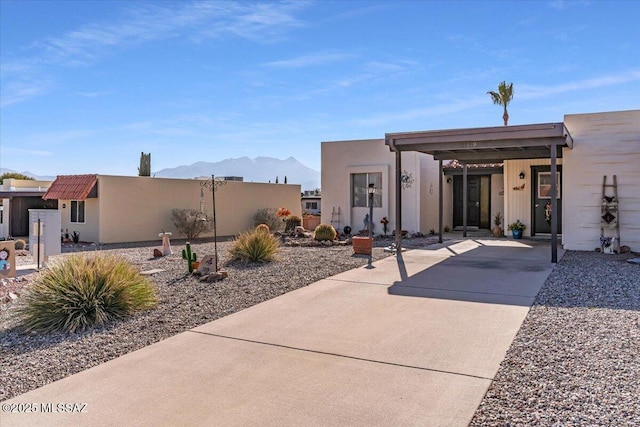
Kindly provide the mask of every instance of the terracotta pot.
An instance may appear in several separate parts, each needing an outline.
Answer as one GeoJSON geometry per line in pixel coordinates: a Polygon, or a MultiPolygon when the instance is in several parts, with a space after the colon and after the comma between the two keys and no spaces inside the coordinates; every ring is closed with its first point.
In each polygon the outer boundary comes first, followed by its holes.
{"type": "Polygon", "coordinates": [[[503,231],[501,227],[499,226],[494,226],[492,233],[494,237],[502,237],[503,233],[503,231]]]}
{"type": "Polygon", "coordinates": [[[373,239],[369,237],[354,236],[352,239],[354,254],[371,255],[372,251],[373,239]]]}
{"type": "Polygon", "coordinates": [[[196,270],[200,267],[199,266],[200,262],[199,261],[195,261],[191,264],[193,265],[193,269],[196,270]]]}

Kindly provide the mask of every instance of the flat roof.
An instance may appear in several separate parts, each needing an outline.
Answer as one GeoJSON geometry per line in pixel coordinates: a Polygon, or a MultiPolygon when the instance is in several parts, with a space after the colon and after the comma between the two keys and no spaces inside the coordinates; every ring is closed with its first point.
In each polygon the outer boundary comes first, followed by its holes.
{"type": "Polygon", "coordinates": [[[432,155],[435,160],[455,160],[471,163],[501,163],[505,160],[516,159],[549,158],[551,145],[555,144],[557,148],[557,157],[562,157],[562,147],[573,148],[573,140],[564,124],[564,122],[538,124],[442,130],[393,133],[385,134],[385,144],[400,151],[416,151],[432,155]]]}

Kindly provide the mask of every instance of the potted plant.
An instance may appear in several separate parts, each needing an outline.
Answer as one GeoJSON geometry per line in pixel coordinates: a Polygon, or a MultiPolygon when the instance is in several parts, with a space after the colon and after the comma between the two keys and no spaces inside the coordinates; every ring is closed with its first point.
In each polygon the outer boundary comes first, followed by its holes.
{"type": "Polygon", "coordinates": [[[515,223],[512,223],[508,225],[508,229],[512,231],[513,238],[516,239],[521,239],[522,237],[522,231],[526,229],[526,225],[524,224],[518,219],[515,223]]]}
{"type": "Polygon", "coordinates": [[[492,230],[493,236],[496,237],[502,237],[503,233],[501,226],[503,218],[501,212],[497,212],[494,217],[494,226],[492,230]]]}

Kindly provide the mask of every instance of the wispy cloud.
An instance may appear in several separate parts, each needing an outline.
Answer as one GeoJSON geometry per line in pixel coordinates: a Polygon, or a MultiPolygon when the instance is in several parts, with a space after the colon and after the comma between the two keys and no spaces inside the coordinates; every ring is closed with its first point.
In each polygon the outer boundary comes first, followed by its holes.
{"type": "Polygon", "coordinates": [[[330,64],[355,57],[352,54],[340,52],[317,52],[319,53],[314,53],[283,60],[268,62],[263,66],[283,68],[294,68],[316,66],[330,64]]]}
{"type": "Polygon", "coordinates": [[[3,147],[2,150],[5,155],[15,154],[18,155],[28,155],[33,156],[46,157],[53,156],[53,153],[50,151],[19,148],[9,147],[3,147]]]}
{"type": "Polygon", "coordinates": [[[572,7],[583,6],[589,5],[590,1],[586,0],[570,0],[572,1],[564,0],[555,0],[548,2],[549,7],[550,7],[556,10],[566,10],[572,7]]]}
{"type": "Polygon", "coordinates": [[[26,50],[31,56],[10,59],[1,65],[3,74],[1,103],[3,107],[24,101],[47,91],[50,86],[44,84],[54,73],[53,65],[65,67],[88,66],[117,51],[146,43],[175,38],[183,38],[195,43],[211,38],[240,37],[259,43],[269,43],[283,39],[287,31],[303,24],[295,16],[296,11],[306,6],[307,2],[290,2],[250,3],[226,1],[206,2],[172,3],[168,5],[164,3],[135,2],[126,8],[121,18],[110,22],[96,22],[87,24],[64,34],[35,41],[26,50]]]}
{"type": "Polygon", "coordinates": [[[640,69],[611,75],[565,83],[553,86],[540,86],[523,84],[518,87],[518,98],[525,99],[530,99],[546,97],[566,92],[581,91],[600,88],[637,81],[640,81],[640,69]]]}
{"type": "Polygon", "coordinates": [[[2,84],[0,91],[0,107],[4,108],[8,106],[22,102],[47,92],[51,86],[45,81],[29,81],[15,80],[17,81],[12,81],[2,84]]]}
{"type": "Polygon", "coordinates": [[[193,40],[229,35],[262,41],[301,23],[292,14],[305,4],[301,2],[297,3],[278,2],[262,4],[256,4],[233,2],[192,2],[171,6],[143,3],[135,3],[121,20],[111,23],[92,23],[58,37],[50,38],[36,42],[32,45],[42,53],[42,61],[53,62],[63,61],[70,65],[77,65],[89,63],[104,54],[106,49],[132,45],[177,37],[187,37],[193,40]]]}
{"type": "Polygon", "coordinates": [[[411,109],[389,113],[378,114],[367,118],[355,120],[352,123],[359,126],[377,126],[422,118],[440,116],[472,109],[478,106],[487,104],[487,98],[478,96],[474,98],[453,100],[434,105],[430,107],[411,109]]]}

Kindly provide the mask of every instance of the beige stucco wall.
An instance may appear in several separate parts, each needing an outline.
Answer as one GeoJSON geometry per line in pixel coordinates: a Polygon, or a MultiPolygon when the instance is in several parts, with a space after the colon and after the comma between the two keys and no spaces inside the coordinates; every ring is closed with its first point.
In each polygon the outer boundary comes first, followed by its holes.
{"type": "MultiPolygon", "coordinates": [[[[600,206],[603,176],[607,175],[608,183],[612,183],[612,176],[617,174],[619,203],[619,220],[621,239],[621,244],[629,246],[633,251],[640,251],[640,110],[589,114],[566,115],[563,121],[574,139],[574,149],[564,151],[564,161],[563,228],[563,242],[566,249],[591,250],[599,246],[600,226],[600,206]]],[[[612,195],[612,189],[607,189],[607,195],[612,195]]]]}
{"type": "MultiPolygon", "coordinates": [[[[504,207],[505,206],[504,201],[505,188],[504,183],[504,174],[491,174],[491,208],[490,227],[493,228],[494,224],[495,215],[499,212],[504,216],[505,212],[504,207]]],[[[503,218],[503,222],[501,226],[503,230],[506,229],[505,225],[503,218]]]]}
{"type": "MultiPolygon", "coordinates": [[[[382,207],[373,209],[375,233],[382,233],[381,218],[386,216],[390,222],[388,226],[390,232],[395,229],[395,156],[384,143],[384,139],[359,140],[323,142],[321,146],[322,164],[321,178],[322,198],[322,223],[331,223],[333,210],[340,209],[340,229],[349,224],[355,233],[364,227],[364,218],[369,208],[351,208],[351,190],[350,175],[356,173],[369,173],[378,172],[382,173],[382,207]]],[[[429,228],[437,228],[438,215],[437,194],[438,189],[437,178],[438,163],[434,161],[431,156],[414,152],[402,153],[402,169],[412,174],[414,181],[410,188],[402,190],[403,211],[402,228],[411,232],[428,232],[429,228]],[[431,183],[434,189],[430,193],[431,183]]]]}
{"type": "MultiPolygon", "coordinates": [[[[63,210],[62,217],[63,228],[69,228],[69,231],[76,230],[81,234],[81,240],[105,243],[149,241],[158,240],[158,233],[163,230],[172,232],[175,238],[182,238],[173,225],[171,219],[171,209],[176,208],[200,209],[200,180],[114,176],[98,175],[98,199],[86,199],[86,224],[70,224],[69,201],[60,201],[59,208],[63,210]],[[61,208],[64,202],[67,206],[66,212],[61,208]]],[[[232,236],[253,227],[253,217],[259,209],[285,207],[294,214],[300,216],[300,185],[255,183],[229,181],[216,191],[216,219],[218,236],[232,236]]],[[[206,212],[211,213],[213,204],[211,191],[204,189],[204,207],[206,212]]],[[[214,233],[209,233],[200,237],[211,237],[214,233]]]]}
{"type": "MultiPolygon", "coordinates": [[[[532,181],[531,166],[550,165],[550,159],[530,159],[528,160],[508,160],[504,162],[503,172],[504,182],[504,224],[505,235],[510,235],[507,225],[519,219],[527,227],[522,234],[525,236],[531,236],[531,228],[532,220],[531,215],[532,181]],[[515,190],[514,187],[519,187],[524,183],[526,187],[522,190],[515,190]],[[525,180],[519,178],[520,171],[525,173],[525,180]]],[[[557,159],[557,165],[563,164],[563,159],[557,159]]],[[[565,204],[563,197],[563,213],[565,204]]],[[[562,183],[563,189],[566,183],[562,183]]],[[[564,231],[564,222],[563,224],[563,233],[564,231]]]]}
{"type": "Polygon", "coordinates": [[[61,213],[61,232],[68,232],[70,236],[76,230],[80,235],[80,240],[84,242],[99,242],[100,229],[99,228],[100,223],[99,206],[98,198],[89,198],[85,200],[85,223],[71,223],[71,200],[58,200],[58,209],[61,213]]]}
{"type": "MultiPolygon", "coordinates": [[[[439,164],[431,155],[420,155],[421,173],[421,179],[420,210],[420,231],[426,235],[432,229],[437,233],[439,229],[439,164]]],[[[452,227],[453,209],[453,183],[447,183],[447,177],[443,175],[443,228],[447,226],[452,227]]]]}
{"type": "Polygon", "coordinates": [[[46,180],[29,180],[15,179],[11,178],[9,179],[5,179],[0,187],[4,191],[24,191],[28,189],[35,191],[44,191],[51,185],[52,181],[46,180]]]}

